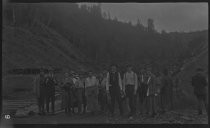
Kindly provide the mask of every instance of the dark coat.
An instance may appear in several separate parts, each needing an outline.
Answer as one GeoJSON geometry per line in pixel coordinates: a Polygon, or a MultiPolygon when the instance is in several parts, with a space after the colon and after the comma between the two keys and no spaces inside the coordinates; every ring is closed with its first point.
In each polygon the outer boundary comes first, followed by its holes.
{"type": "Polygon", "coordinates": [[[194,93],[197,95],[202,95],[206,93],[205,87],[207,86],[207,81],[204,75],[198,74],[197,74],[193,76],[192,79],[192,85],[194,88],[194,93]]]}

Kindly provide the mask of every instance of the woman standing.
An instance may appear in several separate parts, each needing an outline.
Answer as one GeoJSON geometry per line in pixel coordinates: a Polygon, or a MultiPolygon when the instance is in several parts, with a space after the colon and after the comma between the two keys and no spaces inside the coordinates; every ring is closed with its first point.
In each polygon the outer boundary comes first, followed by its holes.
{"type": "Polygon", "coordinates": [[[103,112],[103,113],[107,111],[107,106],[108,108],[107,103],[107,99],[106,88],[106,84],[107,78],[106,80],[107,76],[107,71],[103,71],[102,75],[101,73],[100,75],[101,75],[99,79],[99,89],[98,100],[98,104],[99,102],[101,112],[103,112]]]}
{"type": "Polygon", "coordinates": [[[96,77],[96,76],[93,75],[92,72],[89,72],[89,76],[86,78],[85,82],[86,90],[86,94],[85,94],[87,97],[87,108],[91,113],[93,115],[95,114],[98,108],[97,104],[98,106],[98,81],[96,77]]]}
{"type": "Polygon", "coordinates": [[[156,79],[155,75],[150,71],[152,70],[148,70],[147,75],[148,73],[149,78],[147,82],[148,86],[147,95],[149,102],[149,108],[147,109],[148,111],[150,107],[151,110],[151,115],[153,118],[156,114],[155,105],[155,101],[157,94],[157,88],[156,79]]]}
{"type": "Polygon", "coordinates": [[[70,99],[71,95],[70,89],[72,85],[73,87],[73,81],[69,75],[69,74],[67,71],[65,74],[65,77],[63,81],[63,87],[62,87],[64,91],[63,96],[63,104],[65,111],[66,114],[70,114],[71,110],[71,97],[70,99]]]}

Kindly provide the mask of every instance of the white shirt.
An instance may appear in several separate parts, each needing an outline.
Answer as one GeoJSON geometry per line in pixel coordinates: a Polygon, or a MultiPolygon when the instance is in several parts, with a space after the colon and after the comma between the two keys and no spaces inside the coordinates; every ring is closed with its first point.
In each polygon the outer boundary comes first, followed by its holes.
{"type": "Polygon", "coordinates": [[[95,76],[90,77],[86,78],[85,83],[86,88],[87,87],[96,86],[98,85],[98,81],[95,76]]]}
{"type": "Polygon", "coordinates": [[[79,78],[77,80],[76,78],[75,86],[78,88],[83,88],[84,87],[83,82],[83,80],[79,78]]]}
{"type": "Polygon", "coordinates": [[[135,86],[135,92],[137,90],[138,84],[138,79],[136,73],[135,74],[132,70],[131,72],[127,72],[124,74],[123,83],[124,88],[126,85],[131,85],[135,86]]]}

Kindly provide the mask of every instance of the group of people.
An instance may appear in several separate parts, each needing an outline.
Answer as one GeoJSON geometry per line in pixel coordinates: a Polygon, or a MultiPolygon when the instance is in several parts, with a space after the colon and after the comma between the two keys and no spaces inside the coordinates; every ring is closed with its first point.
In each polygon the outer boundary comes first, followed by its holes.
{"type": "Polygon", "coordinates": [[[52,114],[54,114],[55,110],[55,89],[57,85],[58,87],[58,83],[54,76],[54,72],[53,69],[49,69],[48,75],[47,73],[46,75],[44,69],[41,69],[39,74],[37,78],[36,76],[35,82],[34,91],[37,97],[39,112],[40,115],[44,115],[45,113],[45,109],[46,107],[46,112],[49,113],[49,105],[51,102],[51,106],[52,114]]]}
{"type": "MultiPolygon", "coordinates": [[[[177,83],[173,81],[173,80],[168,70],[166,69],[162,71],[156,71],[149,67],[142,69],[138,74],[133,71],[133,67],[130,65],[127,66],[126,72],[122,75],[118,70],[116,65],[112,65],[109,71],[104,71],[98,75],[89,72],[85,75],[77,75],[72,71],[65,71],[63,80],[59,83],[56,79],[54,74],[53,76],[53,70],[49,70],[49,72],[46,76],[42,69],[39,76],[37,79],[36,90],[38,98],[39,113],[42,115],[45,114],[45,105],[46,107],[46,112],[49,113],[49,103],[51,102],[52,115],[54,114],[55,98],[55,89],[56,85],[61,91],[62,97],[62,107],[65,111],[66,114],[75,114],[75,108],[77,108],[77,114],[81,114],[90,113],[93,115],[100,111],[104,113],[108,113],[112,117],[116,114],[116,110],[115,104],[117,103],[119,108],[119,112],[120,116],[125,116],[125,107],[122,106],[128,106],[129,112],[128,118],[131,118],[139,112],[138,115],[147,114],[151,115],[153,117],[158,113],[164,113],[165,111],[173,109],[173,88],[177,83]]],[[[193,79],[193,86],[200,89],[206,86],[207,82],[203,78],[204,76],[200,75],[196,75],[193,79]]],[[[200,90],[199,94],[195,93],[197,96],[199,101],[205,101],[205,106],[207,107],[206,100],[204,95],[200,90]]],[[[201,102],[199,102],[199,113],[201,113],[200,106],[201,102]]],[[[201,74],[199,69],[199,73],[201,74]]]]}

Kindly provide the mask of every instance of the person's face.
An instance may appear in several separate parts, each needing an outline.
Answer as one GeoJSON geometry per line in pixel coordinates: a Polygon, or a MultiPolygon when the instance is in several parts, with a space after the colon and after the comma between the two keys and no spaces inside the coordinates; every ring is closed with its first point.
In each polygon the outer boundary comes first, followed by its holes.
{"type": "Polygon", "coordinates": [[[112,72],[116,72],[117,68],[116,70],[116,66],[112,66],[111,69],[112,72]]]}
{"type": "Polygon", "coordinates": [[[40,75],[44,75],[44,72],[42,71],[41,70],[40,75]]]}
{"type": "Polygon", "coordinates": [[[89,77],[93,76],[93,73],[91,72],[89,72],[89,77]]]}
{"type": "Polygon", "coordinates": [[[151,71],[148,70],[147,73],[147,75],[151,75],[151,71]]]}
{"type": "Polygon", "coordinates": [[[132,67],[128,67],[127,70],[129,72],[133,71],[132,70],[132,67]]]}
{"type": "Polygon", "coordinates": [[[67,73],[65,73],[65,77],[68,77],[70,75],[67,73]]]}
{"type": "Polygon", "coordinates": [[[204,72],[200,71],[197,71],[198,74],[202,74],[204,72]]]}
{"type": "Polygon", "coordinates": [[[144,72],[143,68],[142,70],[141,68],[140,73],[143,74],[144,72]]]}
{"type": "Polygon", "coordinates": [[[51,70],[49,73],[49,76],[53,76],[53,72],[51,70]]]}

